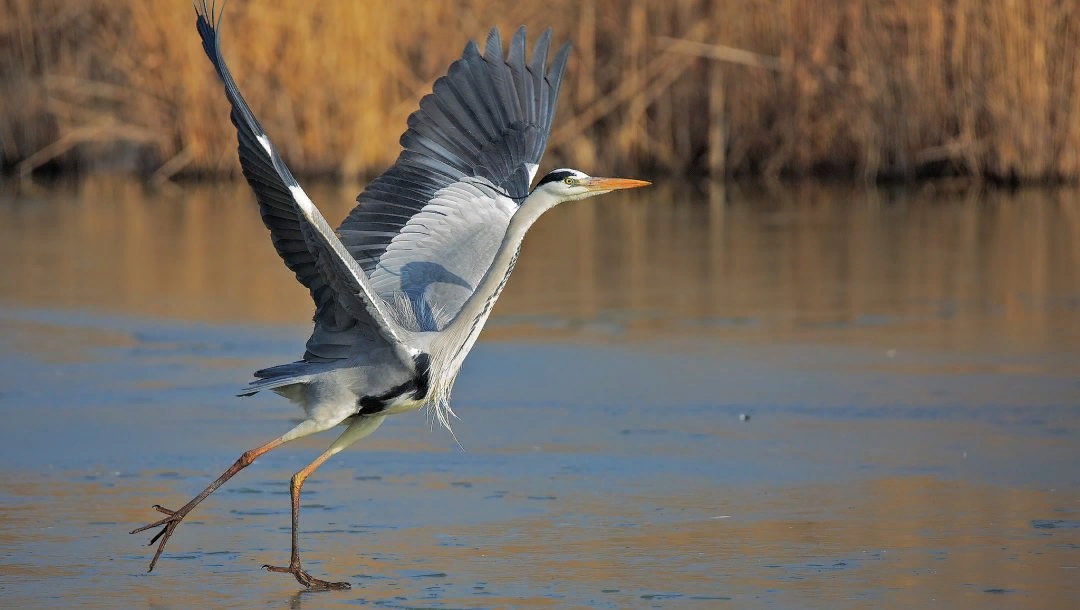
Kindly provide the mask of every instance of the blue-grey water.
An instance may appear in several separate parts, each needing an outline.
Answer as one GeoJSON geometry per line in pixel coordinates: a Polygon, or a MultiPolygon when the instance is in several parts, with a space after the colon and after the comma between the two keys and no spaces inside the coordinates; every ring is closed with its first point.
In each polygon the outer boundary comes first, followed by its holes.
{"type": "MultiPolygon", "coordinates": [[[[305,486],[301,519],[304,564],[315,576],[354,583],[348,592],[302,592],[290,576],[263,572],[260,565],[287,563],[289,548],[288,478],[332,441],[333,432],[301,440],[267,454],[201,505],[178,529],[155,571],[147,575],[149,535],[127,532],[158,517],[151,504],[182,505],[244,452],[286,431],[300,412],[278,396],[233,397],[254,369],[299,358],[311,312],[308,296],[277,260],[244,185],[182,185],[163,192],[102,178],[77,184],[0,187],[0,598],[4,607],[186,608],[190,607],[609,608],[817,607],[1068,608],[1080,606],[1080,195],[1074,191],[883,191],[830,187],[656,189],[556,208],[528,236],[520,264],[454,388],[455,439],[421,412],[392,417],[377,433],[324,464],[305,486]]],[[[332,222],[346,213],[356,186],[311,188],[332,222]]]]}

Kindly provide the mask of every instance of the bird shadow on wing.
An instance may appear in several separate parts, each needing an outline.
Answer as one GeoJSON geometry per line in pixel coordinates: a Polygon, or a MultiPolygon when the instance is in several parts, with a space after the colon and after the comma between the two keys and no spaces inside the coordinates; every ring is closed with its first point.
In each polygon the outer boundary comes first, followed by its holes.
{"type": "Polygon", "coordinates": [[[418,330],[425,331],[439,330],[453,317],[475,289],[470,283],[441,264],[432,262],[417,261],[408,263],[400,268],[400,292],[405,298],[418,330]]]}

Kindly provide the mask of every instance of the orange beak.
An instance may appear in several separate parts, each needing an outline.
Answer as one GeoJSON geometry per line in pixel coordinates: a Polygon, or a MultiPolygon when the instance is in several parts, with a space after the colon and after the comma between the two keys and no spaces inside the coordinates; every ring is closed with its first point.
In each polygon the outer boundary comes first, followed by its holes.
{"type": "Polygon", "coordinates": [[[652,182],[632,179],[592,177],[584,180],[582,186],[586,187],[589,191],[608,191],[642,187],[650,185],[652,182]]]}

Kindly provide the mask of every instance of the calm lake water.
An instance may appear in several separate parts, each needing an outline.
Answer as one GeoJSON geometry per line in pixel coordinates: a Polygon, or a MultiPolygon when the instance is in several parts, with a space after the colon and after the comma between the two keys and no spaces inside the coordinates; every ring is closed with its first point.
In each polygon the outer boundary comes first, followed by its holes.
{"type": "MultiPolygon", "coordinates": [[[[262,572],[261,564],[286,564],[289,550],[288,478],[333,440],[330,432],[270,452],[205,502],[179,527],[156,570],[147,575],[149,535],[126,532],[158,517],[150,505],[180,506],[246,450],[286,431],[299,412],[275,395],[235,398],[253,369],[299,358],[312,311],[308,296],[274,254],[245,184],[185,185],[159,192],[100,177],[72,186],[0,186],[0,598],[6,607],[186,608],[194,607],[591,608],[819,607],[1068,608],[1080,607],[1080,191],[872,190],[843,187],[652,189],[563,206],[546,215],[527,237],[520,263],[455,388],[456,441],[420,412],[392,418],[375,435],[329,461],[307,483],[301,520],[305,567],[315,575],[354,583],[350,592],[301,593],[292,577],[262,572]]],[[[356,185],[309,188],[333,223],[350,209],[356,185]]]]}

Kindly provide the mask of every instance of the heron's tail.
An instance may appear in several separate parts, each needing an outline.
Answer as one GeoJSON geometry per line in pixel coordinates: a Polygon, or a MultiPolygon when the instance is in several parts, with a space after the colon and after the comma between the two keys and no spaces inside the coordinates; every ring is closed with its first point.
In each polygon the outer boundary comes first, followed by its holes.
{"type": "Polygon", "coordinates": [[[292,363],[270,367],[256,371],[253,375],[259,379],[249,383],[238,396],[251,396],[263,390],[272,390],[309,381],[318,373],[311,371],[312,364],[304,361],[298,361],[292,363]]]}

